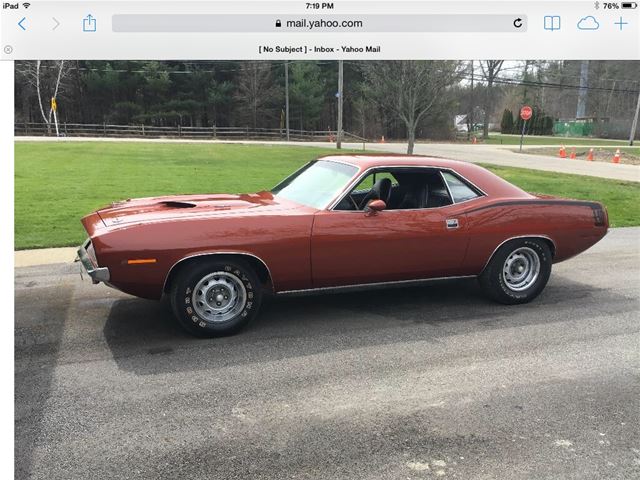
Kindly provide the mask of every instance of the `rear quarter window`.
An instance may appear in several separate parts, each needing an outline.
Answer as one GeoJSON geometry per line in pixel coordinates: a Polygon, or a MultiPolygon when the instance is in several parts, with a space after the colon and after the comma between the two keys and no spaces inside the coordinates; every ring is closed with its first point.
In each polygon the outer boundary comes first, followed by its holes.
{"type": "Polygon", "coordinates": [[[466,201],[480,196],[480,193],[461,179],[452,173],[443,171],[442,174],[451,193],[452,199],[455,203],[466,201]]]}

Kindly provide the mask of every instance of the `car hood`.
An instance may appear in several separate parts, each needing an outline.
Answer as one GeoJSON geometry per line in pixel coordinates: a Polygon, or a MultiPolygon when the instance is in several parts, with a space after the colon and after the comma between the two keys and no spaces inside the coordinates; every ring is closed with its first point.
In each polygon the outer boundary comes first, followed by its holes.
{"type": "Polygon", "coordinates": [[[273,196],[270,192],[261,192],[254,194],[217,194],[195,195],[179,195],[129,199],[113,203],[109,206],[96,211],[105,225],[109,227],[135,223],[142,223],[172,219],[217,215],[231,215],[262,214],[273,211],[296,208],[301,206],[273,196]]]}

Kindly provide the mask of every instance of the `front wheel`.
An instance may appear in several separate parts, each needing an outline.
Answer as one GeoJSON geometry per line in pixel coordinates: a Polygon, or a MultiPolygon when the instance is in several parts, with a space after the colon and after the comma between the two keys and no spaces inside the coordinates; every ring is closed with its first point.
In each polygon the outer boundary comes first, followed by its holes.
{"type": "Polygon", "coordinates": [[[504,304],[520,304],[529,302],[538,296],[546,285],[550,276],[552,265],[552,257],[550,249],[545,241],[537,239],[515,239],[506,243],[498,249],[479,278],[480,285],[488,296],[497,301],[504,304]]]}
{"type": "Polygon", "coordinates": [[[247,264],[239,260],[227,261],[210,260],[184,267],[171,287],[171,302],[173,311],[178,321],[188,332],[197,336],[212,337],[231,335],[241,330],[255,317],[259,309],[262,296],[261,285],[257,276],[247,264]]]}

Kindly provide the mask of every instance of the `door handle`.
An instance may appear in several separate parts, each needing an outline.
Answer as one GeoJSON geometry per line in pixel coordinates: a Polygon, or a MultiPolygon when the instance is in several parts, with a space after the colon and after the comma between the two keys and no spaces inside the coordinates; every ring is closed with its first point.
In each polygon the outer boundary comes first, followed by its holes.
{"type": "Polygon", "coordinates": [[[459,228],[459,224],[458,219],[454,219],[446,219],[446,221],[445,221],[447,229],[455,229],[459,228]]]}

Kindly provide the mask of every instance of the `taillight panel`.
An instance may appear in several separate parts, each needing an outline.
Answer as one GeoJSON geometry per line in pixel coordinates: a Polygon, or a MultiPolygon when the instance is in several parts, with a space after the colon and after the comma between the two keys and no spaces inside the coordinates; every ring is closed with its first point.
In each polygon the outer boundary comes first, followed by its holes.
{"type": "Polygon", "coordinates": [[[592,210],[594,219],[594,225],[597,226],[605,226],[606,221],[606,217],[604,209],[600,206],[596,207],[595,206],[592,210]]]}

